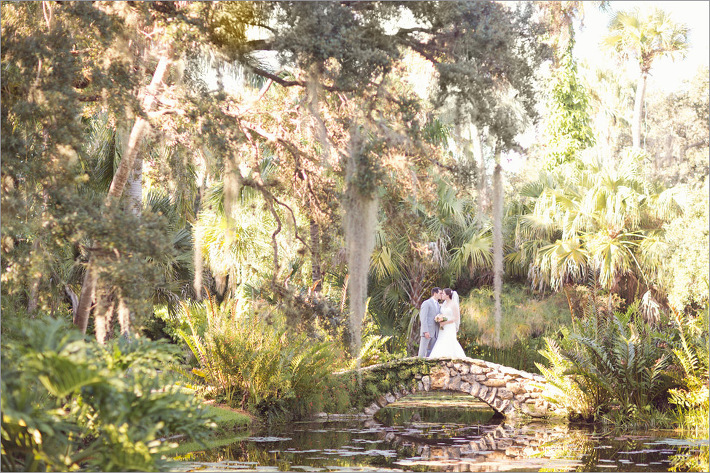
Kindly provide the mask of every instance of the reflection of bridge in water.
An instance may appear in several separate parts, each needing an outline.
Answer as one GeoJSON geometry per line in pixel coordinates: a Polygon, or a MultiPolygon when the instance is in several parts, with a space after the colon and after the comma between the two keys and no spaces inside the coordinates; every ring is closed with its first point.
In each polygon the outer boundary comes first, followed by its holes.
{"type": "MultiPolygon", "coordinates": [[[[482,463],[493,462],[498,465],[506,461],[518,461],[523,459],[538,458],[542,461],[554,457],[560,449],[559,444],[570,436],[570,432],[566,424],[553,424],[534,422],[518,425],[513,425],[502,422],[460,427],[456,429],[461,436],[452,435],[449,440],[416,436],[412,433],[404,434],[393,431],[382,431],[379,437],[397,449],[407,447],[416,449],[417,457],[412,458],[408,465],[436,466],[437,471],[479,471],[482,463]]],[[[381,429],[383,425],[372,419],[365,426],[381,429]]]]}

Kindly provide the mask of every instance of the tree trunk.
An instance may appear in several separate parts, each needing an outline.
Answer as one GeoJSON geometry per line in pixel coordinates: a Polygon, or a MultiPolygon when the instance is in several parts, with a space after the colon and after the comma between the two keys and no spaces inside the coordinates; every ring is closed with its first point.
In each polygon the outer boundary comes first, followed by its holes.
{"type": "MultiPolygon", "coordinates": [[[[108,201],[120,199],[125,187],[131,172],[134,168],[135,160],[138,153],[140,144],[149,127],[149,122],[139,115],[135,121],[125,150],[114,175],[108,194],[108,201]]],[[[169,60],[166,54],[159,61],[150,84],[145,93],[142,106],[143,110],[146,114],[151,111],[156,100],[156,96],[159,86],[162,82],[169,64],[169,60]]]]}
{"type": "Polygon", "coordinates": [[[312,275],[313,291],[320,292],[322,287],[322,275],[320,253],[320,229],[318,224],[311,218],[310,225],[310,237],[311,255],[312,275]]]}
{"type": "Polygon", "coordinates": [[[118,318],[121,334],[123,337],[128,338],[130,330],[130,312],[127,306],[123,297],[120,294],[118,297],[118,307],[117,305],[118,318]]]}
{"type": "Polygon", "coordinates": [[[346,274],[343,285],[341,297],[341,302],[340,309],[341,313],[344,312],[345,305],[347,300],[347,292],[350,274],[346,274]]]}
{"type": "Polygon", "coordinates": [[[418,348],[421,340],[420,330],[421,326],[421,323],[419,319],[419,311],[412,311],[408,332],[407,345],[406,347],[408,356],[417,356],[418,352],[418,348]]]}
{"type": "Polygon", "coordinates": [[[39,291],[38,291],[41,280],[41,276],[33,278],[30,288],[27,310],[29,314],[33,317],[37,309],[39,296],[38,298],[39,291]]]}
{"type": "Polygon", "coordinates": [[[355,184],[359,180],[367,177],[367,158],[363,150],[364,139],[360,130],[353,124],[350,131],[349,153],[346,165],[346,179],[348,183],[343,200],[345,240],[347,249],[348,272],[350,276],[348,291],[350,314],[350,326],[352,334],[352,354],[357,357],[356,368],[360,366],[359,352],[361,348],[362,324],[367,308],[367,295],[370,260],[375,244],[375,239],[377,222],[378,200],[376,192],[372,190],[364,191],[355,184]]]}
{"type": "MultiPolygon", "coordinates": [[[[27,310],[28,312],[33,318],[38,306],[39,292],[39,287],[41,280],[41,273],[38,273],[38,275],[32,277],[28,299],[28,303],[27,310]]],[[[39,249],[39,238],[35,238],[32,247],[32,252],[34,258],[39,249]]]]}
{"type": "MultiPolygon", "coordinates": [[[[107,203],[110,207],[113,202],[119,200],[124,190],[130,174],[134,169],[135,159],[138,153],[139,146],[148,128],[149,124],[143,117],[137,116],[127,143],[127,145],[111,183],[107,197],[107,203]]],[[[93,296],[97,284],[98,272],[89,270],[93,264],[94,256],[90,254],[87,270],[83,281],[78,308],[73,322],[85,333],[88,324],[89,310],[92,302],[86,298],[93,296]]],[[[155,102],[157,90],[164,77],[170,61],[166,53],[159,61],[150,84],[146,90],[142,105],[145,113],[150,112],[155,102]]]]}
{"type": "Polygon", "coordinates": [[[571,316],[573,320],[576,316],[569,292],[567,284],[563,284],[563,290],[565,294],[567,300],[571,315],[571,316]]]}
{"type": "Polygon", "coordinates": [[[633,120],[632,123],[632,139],[634,148],[641,148],[641,130],[643,106],[644,102],[647,77],[647,73],[642,72],[637,87],[635,99],[633,120]]]}
{"type": "Polygon", "coordinates": [[[475,125],[471,125],[470,132],[470,138],[472,143],[474,162],[479,163],[480,170],[477,182],[477,218],[481,219],[484,212],[484,203],[483,201],[485,193],[485,166],[481,143],[481,137],[478,129],[475,125]]]}
{"type": "MultiPolygon", "coordinates": [[[[74,291],[70,288],[68,284],[64,284],[64,290],[71,303],[72,309],[72,313],[73,317],[75,317],[77,312],[78,306],[78,297],[74,291]]],[[[59,278],[56,279],[59,280],[59,278]]]]}
{"type": "Polygon", "coordinates": [[[83,281],[75,314],[74,313],[73,324],[79,328],[82,333],[86,333],[90,311],[95,295],[95,291],[98,277],[96,267],[92,257],[90,255],[83,281]]]}
{"type": "Polygon", "coordinates": [[[202,232],[199,225],[196,225],[193,235],[194,240],[193,245],[193,288],[196,300],[202,300],[202,286],[203,266],[202,243],[202,232]]]}
{"type": "Polygon", "coordinates": [[[106,341],[109,327],[110,327],[113,316],[114,308],[114,303],[109,301],[109,293],[102,288],[97,289],[97,305],[94,318],[95,318],[95,333],[97,342],[103,345],[106,341]]]}
{"type": "Polygon", "coordinates": [[[496,164],[493,179],[493,242],[494,278],[495,312],[494,318],[495,324],[495,344],[500,347],[501,320],[502,318],[501,301],[503,268],[503,248],[502,225],[503,212],[502,171],[500,163],[500,152],[496,150],[496,164]]]}
{"type": "Polygon", "coordinates": [[[135,215],[140,216],[142,211],[143,178],[143,158],[139,153],[135,159],[133,169],[129,176],[125,190],[127,201],[127,208],[135,215]]]}

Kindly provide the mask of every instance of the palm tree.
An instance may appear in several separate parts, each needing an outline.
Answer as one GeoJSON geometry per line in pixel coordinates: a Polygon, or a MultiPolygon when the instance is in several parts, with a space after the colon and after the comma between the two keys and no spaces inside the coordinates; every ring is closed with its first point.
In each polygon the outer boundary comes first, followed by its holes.
{"type": "Polygon", "coordinates": [[[673,57],[677,54],[684,55],[688,47],[688,27],[684,24],[675,23],[665,11],[656,8],[649,15],[642,15],[641,11],[637,8],[629,12],[621,11],[614,15],[609,25],[610,34],[602,40],[604,45],[614,50],[622,60],[633,58],[637,61],[640,70],[640,74],[636,92],[632,130],[633,147],[640,148],[640,141],[641,119],[647,79],[655,59],[667,55],[673,57]]]}
{"type": "Polygon", "coordinates": [[[602,287],[613,293],[629,297],[643,285],[650,287],[662,253],[662,223],[681,211],[673,191],[651,187],[638,173],[641,155],[633,152],[621,160],[617,166],[604,166],[599,160],[561,166],[554,174],[541,174],[539,181],[524,186],[522,194],[533,202],[521,208],[516,229],[517,251],[508,255],[508,262],[528,266],[528,278],[535,289],[567,290],[568,285],[582,282],[592,273],[602,287]]]}
{"type": "MultiPolygon", "coordinates": [[[[219,181],[206,191],[204,209],[199,212],[195,225],[195,251],[200,251],[206,265],[214,276],[218,291],[222,296],[226,294],[228,289],[233,293],[241,283],[256,284],[261,281],[261,273],[266,273],[271,261],[271,231],[277,225],[269,212],[254,212],[251,207],[255,208],[263,202],[261,194],[255,188],[244,186],[240,187],[232,205],[232,211],[240,215],[239,219],[231,218],[227,209],[227,199],[224,181],[219,181]]],[[[278,170],[272,156],[268,156],[262,160],[260,167],[261,174],[266,180],[278,170]]]]}
{"type": "Polygon", "coordinates": [[[418,202],[411,202],[410,211],[404,215],[401,210],[403,205],[397,205],[397,215],[390,218],[381,218],[376,235],[375,247],[370,262],[369,311],[383,336],[394,335],[391,344],[397,343],[397,334],[406,333],[406,345],[410,354],[415,353],[419,335],[417,311],[424,300],[429,297],[429,290],[436,285],[449,284],[463,274],[472,274],[478,269],[492,267],[490,227],[479,228],[476,221],[475,204],[472,199],[458,196],[450,184],[442,180],[438,183],[436,200],[430,208],[418,202]]]}

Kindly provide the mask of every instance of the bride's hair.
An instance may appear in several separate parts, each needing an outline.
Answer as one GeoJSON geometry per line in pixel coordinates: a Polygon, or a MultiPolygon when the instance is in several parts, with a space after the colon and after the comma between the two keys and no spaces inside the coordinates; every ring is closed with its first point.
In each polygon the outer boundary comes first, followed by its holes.
{"type": "Polygon", "coordinates": [[[449,299],[453,299],[452,298],[453,291],[449,288],[445,288],[444,290],[443,288],[443,292],[447,295],[449,299]]]}

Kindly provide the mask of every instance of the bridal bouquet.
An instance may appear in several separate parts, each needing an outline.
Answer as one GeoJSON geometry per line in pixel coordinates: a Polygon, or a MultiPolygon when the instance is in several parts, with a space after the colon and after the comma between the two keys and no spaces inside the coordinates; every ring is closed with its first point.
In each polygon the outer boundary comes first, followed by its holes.
{"type": "Polygon", "coordinates": [[[447,321],[448,319],[446,316],[438,315],[436,317],[435,315],[434,321],[441,324],[442,323],[447,321]]]}

